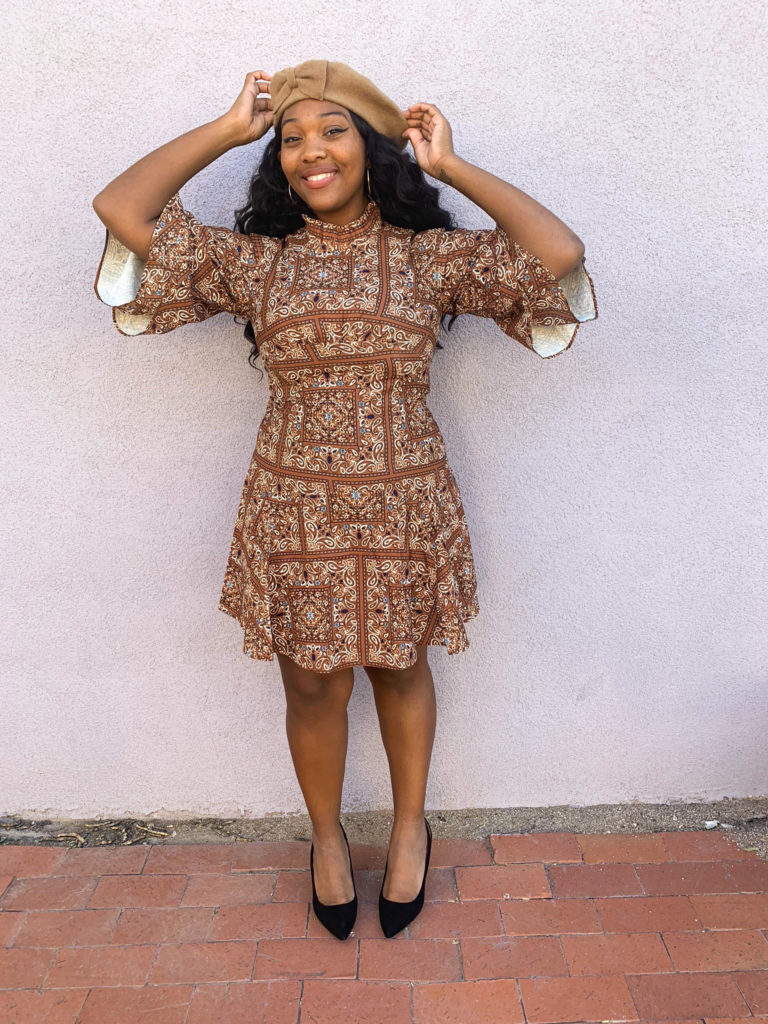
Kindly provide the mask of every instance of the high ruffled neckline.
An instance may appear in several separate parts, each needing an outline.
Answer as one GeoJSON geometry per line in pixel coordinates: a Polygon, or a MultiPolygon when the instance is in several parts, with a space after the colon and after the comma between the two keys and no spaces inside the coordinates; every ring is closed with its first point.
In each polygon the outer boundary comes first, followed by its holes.
{"type": "Polygon", "coordinates": [[[305,228],[308,233],[320,239],[334,242],[351,240],[360,236],[377,231],[380,227],[382,220],[379,207],[373,200],[369,200],[363,213],[353,220],[341,225],[334,224],[323,221],[307,213],[301,213],[305,223],[305,228]]]}

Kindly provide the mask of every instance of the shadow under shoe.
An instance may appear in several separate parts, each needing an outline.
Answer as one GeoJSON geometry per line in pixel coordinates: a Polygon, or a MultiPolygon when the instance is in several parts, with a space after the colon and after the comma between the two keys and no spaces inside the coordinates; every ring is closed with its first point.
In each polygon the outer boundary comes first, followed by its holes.
{"type": "Polygon", "coordinates": [[[312,886],[312,901],[314,912],[322,924],[336,937],[343,940],[349,936],[355,922],[358,909],[358,901],[352,868],[351,853],[348,840],[343,824],[339,821],[347,845],[351,877],[355,894],[351,901],[338,904],[324,904],[319,901],[315,888],[314,873],[314,851],[312,843],[310,850],[310,863],[312,886]]]}
{"type": "Polygon", "coordinates": [[[427,873],[430,859],[432,836],[430,825],[425,816],[424,820],[427,831],[427,845],[423,878],[419,892],[413,900],[405,902],[389,900],[383,896],[383,891],[388,862],[388,855],[386,861],[379,898],[379,916],[382,929],[386,937],[393,937],[409,924],[419,913],[423,906],[427,873]]]}

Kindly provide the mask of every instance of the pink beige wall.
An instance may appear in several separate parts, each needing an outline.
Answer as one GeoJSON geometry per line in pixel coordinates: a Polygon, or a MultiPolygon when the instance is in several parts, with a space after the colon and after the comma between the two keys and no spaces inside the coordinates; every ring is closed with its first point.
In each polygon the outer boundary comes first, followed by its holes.
{"type": "MultiPolygon", "coordinates": [[[[162,337],[122,338],[91,288],[105,235],[90,200],[109,180],[149,150],[228,109],[250,69],[274,70],[314,57],[344,60],[370,76],[400,104],[434,101],[450,120],[458,153],[511,181],[555,211],[585,242],[601,317],[582,326],[570,351],[546,361],[508,339],[489,321],[462,317],[433,360],[431,402],[463,494],[478,568],[481,615],[468,624],[471,650],[451,657],[437,647],[430,658],[439,700],[427,808],[712,799],[767,794],[768,640],[766,365],[766,89],[757,73],[768,42],[760,2],[563,2],[308,3],[212,3],[54,4],[42,18],[16,0],[8,10],[2,96],[9,120],[0,140],[4,167],[3,402],[2,720],[0,724],[0,812],[30,815],[247,815],[304,811],[284,733],[284,698],[278,665],[245,657],[238,624],[216,609],[239,492],[266,402],[266,380],[248,366],[243,330],[227,315],[162,337]]],[[[368,678],[357,668],[343,810],[391,807],[388,774],[368,678]]],[[[184,203],[207,223],[230,225],[264,141],[226,154],[183,188],[184,203]]],[[[444,198],[463,226],[491,226],[487,215],[449,189],[444,198]]]]}

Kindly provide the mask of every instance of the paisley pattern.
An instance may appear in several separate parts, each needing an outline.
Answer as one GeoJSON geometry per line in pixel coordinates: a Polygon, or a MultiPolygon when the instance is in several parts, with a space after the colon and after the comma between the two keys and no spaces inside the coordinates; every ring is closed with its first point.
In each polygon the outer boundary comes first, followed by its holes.
{"type": "Polygon", "coordinates": [[[243,652],[256,660],[273,660],[275,650],[318,673],[360,664],[402,669],[416,662],[415,644],[443,645],[451,655],[469,646],[464,624],[480,612],[469,532],[459,488],[447,461],[443,438],[428,405],[430,367],[442,313],[469,313],[493,319],[506,334],[543,357],[568,349],[580,322],[597,317],[593,284],[583,264],[561,281],[500,229],[431,229],[418,233],[385,222],[373,201],[357,219],[339,227],[304,214],[304,227],[283,239],[206,226],[184,208],[176,192],[159,216],[145,263],[108,233],[94,289],[101,300],[113,306],[113,321],[122,335],[161,334],[225,311],[252,320],[268,376],[269,399],[243,485],[218,607],[243,627],[243,652]]]}

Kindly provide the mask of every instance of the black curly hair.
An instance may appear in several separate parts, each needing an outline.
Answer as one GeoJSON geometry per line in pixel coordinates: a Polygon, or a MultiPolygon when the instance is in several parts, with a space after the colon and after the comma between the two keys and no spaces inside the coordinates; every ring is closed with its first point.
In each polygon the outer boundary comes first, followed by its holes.
{"type": "MultiPolygon", "coordinates": [[[[375,129],[354,111],[349,111],[353,121],[363,138],[370,177],[370,197],[378,205],[383,221],[418,232],[437,227],[454,230],[456,226],[451,213],[440,206],[440,190],[429,183],[417,162],[390,139],[375,129]]],[[[280,163],[281,125],[279,121],[275,126],[275,134],[265,148],[260,162],[250,182],[247,205],[235,210],[235,231],[246,234],[259,234],[282,238],[304,227],[303,212],[315,216],[310,207],[300,197],[289,198],[288,183],[280,163]]],[[[253,344],[247,361],[255,368],[255,360],[259,352],[252,323],[247,320],[243,336],[253,344]]],[[[443,314],[441,325],[448,319],[447,330],[452,327],[455,315],[443,314]]],[[[443,348],[438,340],[435,347],[443,348]]]]}

